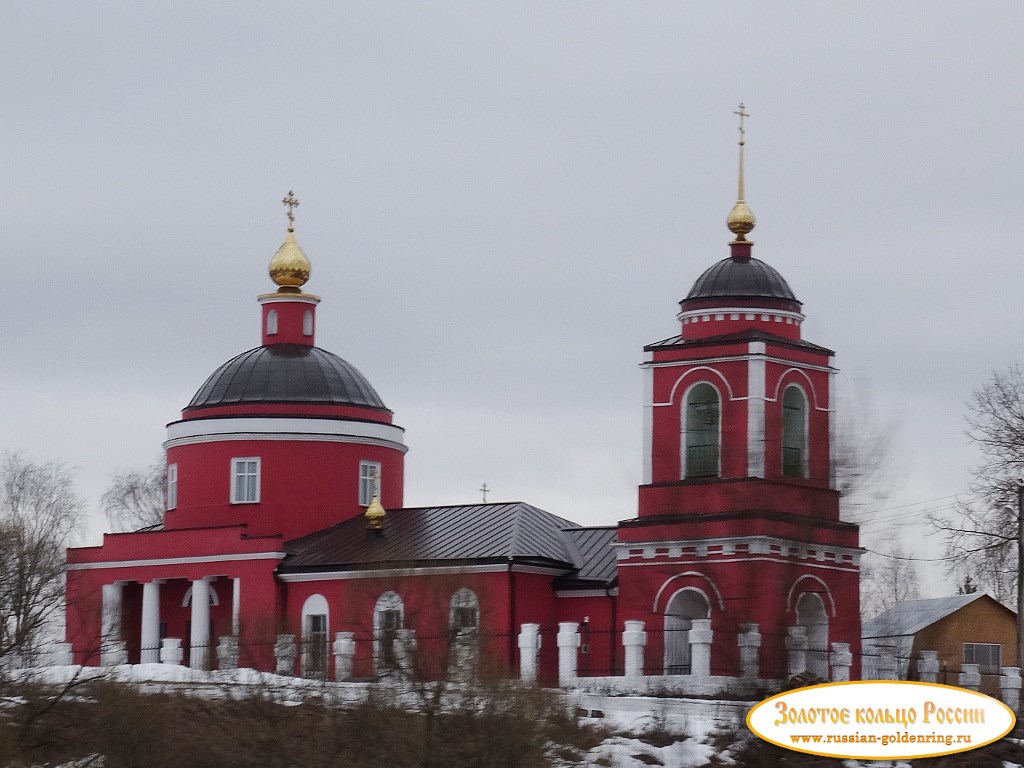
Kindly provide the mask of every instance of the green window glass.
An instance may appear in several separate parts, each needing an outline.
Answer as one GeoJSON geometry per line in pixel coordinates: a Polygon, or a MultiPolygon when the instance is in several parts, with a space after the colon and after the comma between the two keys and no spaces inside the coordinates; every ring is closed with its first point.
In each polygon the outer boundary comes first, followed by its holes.
{"type": "Polygon", "coordinates": [[[710,384],[702,383],[693,387],[687,395],[685,418],[685,477],[690,478],[719,476],[720,439],[720,405],[717,391],[710,384]]]}
{"type": "Polygon", "coordinates": [[[807,476],[807,404],[803,393],[798,387],[790,386],[784,392],[782,407],[782,473],[784,477],[802,478],[807,476]]]}

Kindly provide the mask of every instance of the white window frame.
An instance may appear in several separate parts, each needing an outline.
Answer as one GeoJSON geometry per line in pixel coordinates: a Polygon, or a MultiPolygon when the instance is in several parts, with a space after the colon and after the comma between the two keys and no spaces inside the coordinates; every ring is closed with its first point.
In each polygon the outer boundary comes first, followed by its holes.
{"type": "Polygon", "coordinates": [[[308,310],[304,313],[303,320],[303,336],[313,336],[313,312],[308,310]]]}
{"type": "Polygon", "coordinates": [[[358,502],[360,506],[368,506],[374,495],[374,477],[370,470],[376,468],[376,478],[378,485],[381,481],[381,463],[378,461],[362,460],[359,465],[358,502]]]}
{"type": "Polygon", "coordinates": [[[259,503],[260,499],[261,471],[261,462],[260,457],[236,457],[231,459],[230,492],[230,500],[232,504],[252,504],[259,503]],[[249,494],[245,494],[246,498],[239,498],[237,483],[240,476],[249,477],[255,477],[254,492],[254,498],[248,498],[249,494]],[[255,462],[255,472],[251,473],[248,466],[250,462],[255,462]],[[242,466],[242,473],[238,470],[242,466]]]}
{"type": "Polygon", "coordinates": [[[276,335],[278,332],[278,312],[274,308],[267,311],[266,322],[266,331],[267,335],[276,335]]]}
{"type": "Polygon", "coordinates": [[[1001,644],[995,643],[985,643],[965,642],[962,649],[963,655],[963,663],[967,664],[969,663],[978,664],[980,674],[1001,674],[1002,652],[1002,648],[1001,644]],[[996,665],[984,664],[978,660],[978,650],[983,648],[989,651],[993,648],[997,649],[995,654],[996,656],[996,665]],[[971,653],[967,654],[970,646],[971,653]]]}
{"type": "Polygon", "coordinates": [[[178,477],[178,466],[176,463],[167,465],[166,510],[176,509],[177,505],[178,477]]]}

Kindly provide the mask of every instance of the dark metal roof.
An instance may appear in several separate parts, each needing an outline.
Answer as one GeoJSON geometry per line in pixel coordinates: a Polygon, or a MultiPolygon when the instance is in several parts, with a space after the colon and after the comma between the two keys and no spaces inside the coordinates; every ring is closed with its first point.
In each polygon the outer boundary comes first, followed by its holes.
{"type": "Polygon", "coordinates": [[[559,580],[565,582],[559,586],[586,586],[580,582],[591,582],[602,585],[610,584],[617,577],[617,563],[616,550],[611,546],[617,540],[617,527],[566,528],[563,532],[574,541],[581,558],[581,564],[578,571],[559,580]]]}
{"type": "Polygon", "coordinates": [[[365,520],[360,516],[302,538],[285,543],[285,551],[289,553],[282,565],[283,571],[312,571],[385,567],[397,564],[431,561],[463,561],[475,560],[532,562],[572,570],[585,565],[573,538],[565,532],[576,527],[571,522],[521,502],[455,506],[408,508],[387,511],[381,536],[368,535],[365,520]]]}
{"type": "Polygon", "coordinates": [[[223,364],[208,378],[189,403],[188,408],[251,403],[291,403],[365,406],[376,409],[387,410],[379,396],[363,375],[346,361],[320,348],[303,345],[283,343],[259,347],[240,354],[223,364]]]}
{"type": "Polygon", "coordinates": [[[742,259],[728,257],[708,268],[696,281],[684,301],[711,298],[770,298],[797,302],[795,296],[783,277],[772,267],[756,258],[742,259]]]}
{"type": "Polygon", "coordinates": [[[651,351],[681,347],[691,348],[701,346],[719,345],[732,342],[741,343],[752,341],[764,341],[782,346],[816,352],[828,356],[834,356],[834,351],[819,345],[800,339],[791,339],[759,329],[748,329],[734,333],[697,339],[685,339],[681,334],[648,344],[644,347],[644,351],[651,351]]]}

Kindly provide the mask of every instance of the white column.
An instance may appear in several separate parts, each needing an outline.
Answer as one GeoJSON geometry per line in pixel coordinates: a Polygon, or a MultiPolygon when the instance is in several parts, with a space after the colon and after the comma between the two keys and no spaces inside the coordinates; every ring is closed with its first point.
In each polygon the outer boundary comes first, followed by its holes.
{"type": "Polygon", "coordinates": [[[341,631],[336,633],[333,645],[333,652],[335,663],[335,680],[340,681],[350,681],[353,676],[353,665],[356,648],[354,632],[348,631],[341,631]]]}
{"type": "Polygon", "coordinates": [[[852,653],[850,652],[848,643],[834,642],[831,645],[830,661],[832,674],[831,680],[837,682],[850,680],[850,671],[852,664],[852,653]]]}
{"type": "Polygon", "coordinates": [[[647,640],[647,634],[644,630],[646,622],[638,620],[625,621],[625,630],[622,636],[622,642],[625,649],[624,674],[626,678],[638,678],[643,676],[644,658],[644,653],[647,640]]]}
{"type": "Polygon", "coordinates": [[[940,669],[940,663],[938,659],[938,652],[933,650],[921,650],[920,657],[917,662],[918,679],[922,682],[933,683],[937,682],[940,669]]]}
{"type": "Polygon", "coordinates": [[[121,639],[122,587],[122,581],[102,585],[102,605],[100,651],[100,662],[102,666],[108,666],[124,663],[123,652],[124,644],[121,639]]]}
{"type": "Polygon", "coordinates": [[[691,623],[691,628],[688,633],[690,645],[691,675],[706,677],[710,676],[711,648],[713,640],[713,633],[710,619],[694,619],[691,623]]]}
{"type": "Polygon", "coordinates": [[[891,646],[879,646],[875,649],[877,654],[876,661],[876,675],[878,680],[894,680],[898,679],[898,666],[894,648],[891,646]]]}
{"type": "Polygon", "coordinates": [[[748,396],[747,400],[748,420],[748,451],[748,476],[765,478],[765,434],[766,344],[760,341],[751,341],[748,346],[748,396]]]}
{"type": "Polygon", "coordinates": [[[276,663],[275,669],[277,674],[281,675],[294,676],[295,672],[296,646],[295,634],[280,634],[276,636],[274,651],[276,663]]]}
{"type": "Polygon", "coordinates": [[[192,581],[190,652],[189,650],[190,667],[194,669],[206,669],[210,643],[209,623],[210,619],[210,595],[209,582],[204,578],[192,581]]]}
{"type": "Polygon", "coordinates": [[[238,668],[239,652],[238,638],[234,635],[226,635],[219,638],[217,650],[218,665],[218,669],[223,670],[234,670],[238,668]]]}
{"type": "Polygon", "coordinates": [[[737,638],[737,643],[739,647],[740,667],[742,677],[752,680],[759,678],[759,654],[762,637],[759,631],[759,623],[743,623],[737,638]]]}
{"type": "Polygon", "coordinates": [[[238,636],[240,629],[240,578],[232,578],[232,635],[238,636]]]}
{"type": "Polygon", "coordinates": [[[806,628],[802,626],[792,626],[787,628],[787,635],[785,642],[788,653],[788,675],[791,677],[805,672],[807,668],[807,657],[808,639],[806,635],[806,628]]]}
{"type": "Polygon", "coordinates": [[[642,366],[643,397],[642,434],[642,484],[648,484],[652,482],[653,425],[653,369],[646,363],[642,366]]]}
{"type": "Polygon", "coordinates": [[[963,664],[958,683],[960,687],[975,691],[977,691],[981,683],[981,677],[978,664],[963,664]]]}
{"type": "Polygon", "coordinates": [[[155,579],[154,581],[143,584],[142,605],[141,640],[140,663],[159,663],[160,653],[160,613],[159,609],[160,581],[155,579]]]}
{"type": "Polygon", "coordinates": [[[176,665],[181,665],[183,658],[182,642],[180,638],[164,638],[161,643],[160,656],[160,661],[163,664],[176,665]]]}
{"type": "Polygon", "coordinates": [[[1021,671],[1019,667],[1001,667],[1000,690],[1002,701],[1012,710],[1016,712],[1019,707],[1020,701],[1020,696],[1022,684],[1021,671]]]}
{"type": "Polygon", "coordinates": [[[559,681],[560,685],[569,685],[573,683],[577,676],[578,650],[581,643],[581,637],[578,631],[580,625],[576,622],[560,622],[557,636],[559,681]]]}
{"type": "Polygon", "coordinates": [[[538,657],[541,646],[540,625],[535,623],[523,623],[518,638],[518,646],[520,650],[520,670],[522,682],[529,684],[536,684],[538,679],[538,657]]]}

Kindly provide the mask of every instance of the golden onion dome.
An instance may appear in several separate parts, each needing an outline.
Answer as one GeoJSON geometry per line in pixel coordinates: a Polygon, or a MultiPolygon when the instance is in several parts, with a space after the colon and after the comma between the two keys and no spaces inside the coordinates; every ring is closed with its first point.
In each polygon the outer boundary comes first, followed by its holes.
{"type": "Polygon", "coordinates": [[[376,494],[375,493],[365,512],[365,516],[368,528],[377,530],[381,529],[383,521],[386,515],[386,512],[376,494]]]}
{"type": "Polygon", "coordinates": [[[269,274],[271,278],[279,287],[280,292],[291,293],[300,292],[303,285],[308,281],[311,271],[311,263],[295,239],[294,234],[290,229],[284,241],[269,263],[269,274]]]}
{"type": "Polygon", "coordinates": [[[756,224],[756,218],[743,199],[739,199],[730,212],[727,218],[727,225],[730,231],[736,235],[737,241],[745,241],[745,235],[752,231],[756,224]]]}

